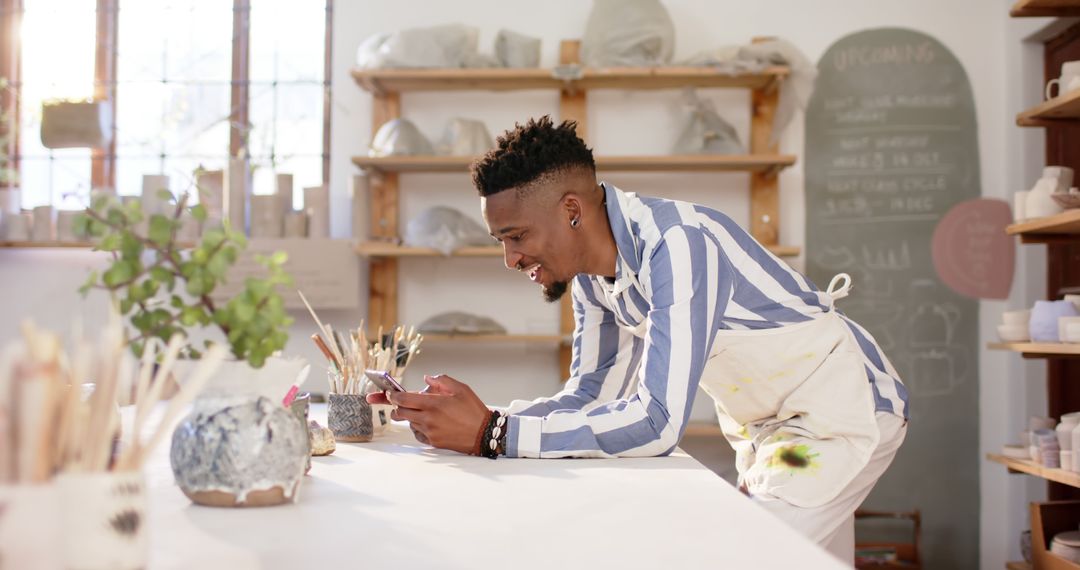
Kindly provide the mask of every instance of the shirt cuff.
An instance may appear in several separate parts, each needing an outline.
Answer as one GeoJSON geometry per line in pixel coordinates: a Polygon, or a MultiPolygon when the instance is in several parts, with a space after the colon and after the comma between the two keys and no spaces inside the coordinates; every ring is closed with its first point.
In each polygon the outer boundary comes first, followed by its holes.
{"type": "Polygon", "coordinates": [[[510,415],[508,425],[506,451],[506,457],[540,458],[542,417],[510,415]]]}

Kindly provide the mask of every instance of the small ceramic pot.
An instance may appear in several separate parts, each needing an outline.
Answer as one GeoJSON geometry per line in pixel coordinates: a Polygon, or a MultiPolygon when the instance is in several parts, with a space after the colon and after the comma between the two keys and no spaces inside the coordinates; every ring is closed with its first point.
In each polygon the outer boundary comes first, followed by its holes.
{"type": "Polygon", "coordinates": [[[368,442],[372,440],[373,434],[372,407],[368,404],[364,395],[329,393],[328,398],[328,426],[333,433],[336,440],[342,442],[368,442]]]}
{"type": "Polygon", "coordinates": [[[1031,309],[1026,309],[1024,310],[1007,311],[1002,314],[1002,324],[1011,325],[1022,325],[1026,326],[1030,323],[1031,309]]]}
{"type": "Polygon", "coordinates": [[[61,528],[65,568],[92,570],[133,570],[145,568],[148,563],[148,541],[145,487],[142,471],[124,472],[66,473],[57,478],[61,500],[61,528]]]}
{"type": "Polygon", "coordinates": [[[195,503],[209,506],[230,507],[268,506],[295,502],[306,463],[310,458],[310,440],[306,426],[299,421],[294,413],[284,408],[281,403],[260,396],[229,401],[197,400],[190,415],[179,424],[173,435],[170,458],[175,479],[183,492],[195,503]]]}

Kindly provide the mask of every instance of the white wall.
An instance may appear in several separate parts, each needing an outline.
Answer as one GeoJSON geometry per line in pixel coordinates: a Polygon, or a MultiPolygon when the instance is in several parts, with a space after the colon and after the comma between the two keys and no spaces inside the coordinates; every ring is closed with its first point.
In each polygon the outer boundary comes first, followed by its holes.
{"type": "MultiPolygon", "coordinates": [[[[1037,49],[1019,43],[1037,25],[1007,20],[1008,0],[908,0],[891,2],[858,0],[755,0],[666,0],[677,31],[676,57],[762,35],[777,35],[795,43],[814,61],[838,38],[861,29],[905,26],[934,36],[955,53],[969,74],[976,99],[984,195],[1003,198],[1029,184],[1042,160],[1041,132],[1014,128],[1013,115],[1035,98],[1042,69],[1024,58],[1038,57],[1037,49]]],[[[481,29],[480,48],[489,52],[497,29],[507,27],[543,38],[543,65],[555,63],[559,39],[580,38],[591,3],[578,0],[549,0],[545,2],[401,0],[352,0],[335,3],[331,175],[334,236],[350,235],[349,178],[356,172],[348,157],[365,152],[372,129],[369,97],[348,75],[359,41],[376,32],[466,20],[481,29]]],[[[981,351],[981,448],[977,452],[982,466],[982,568],[1001,568],[1005,560],[1018,558],[1017,536],[1026,523],[1025,501],[1038,496],[1042,486],[982,460],[982,454],[1018,437],[1027,414],[1045,411],[1041,363],[1023,363],[1014,355],[981,351]]],[[[544,305],[530,283],[489,260],[402,262],[401,318],[413,324],[440,310],[463,308],[492,315],[514,332],[554,332],[557,328],[557,307],[544,305]]],[[[89,325],[101,322],[101,306],[83,303],[73,293],[95,258],[86,252],[0,252],[1,342],[15,336],[17,319],[31,314],[46,326],[66,328],[72,315],[82,314],[89,325]]],[[[447,372],[473,384],[485,399],[494,402],[549,393],[558,389],[555,351],[549,347],[491,346],[482,348],[427,348],[414,371],[447,372]]],[[[590,143],[601,153],[666,153],[683,123],[677,92],[606,93],[592,94],[588,105],[590,143]]],[[[431,137],[437,137],[448,119],[460,115],[484,120],[494,135],[531,116],[558,111],[554,92],[495,94],[410,94],[403,97],[403,112],[431,137]]],[[[611,179],[625,189],[692,200],[722,209],[742,224],[748,220],[747,176],[699,174],[619,175],[611,179]]],[[[478,203],[466,175],[411,175],[402,177],[403,222],[431,203],[451,204],[479,219],[478,203]]],[[[1021,306],[1042,295],[1042,249],[1029,246],[1021,250],[1018,274],[1032,276],[1018,281],[1008,303],[982,303],[982,341],[993,339],[993,324],[1003,308],[1021,306]]],[[[781,175],[782,242],[801,246],[804,240],[803,175],[799,164],[781,175]]],[[[748,122],[748,95],[742,92],[708,92],[746,141],[748,122]]],[[[286,351],[319,361],[307,337],[313,331],[304,314],[296,314],[298,322],[286,351]]],[[[803,154],[802,120],[800,116],[782,139],[782,152],[803,154]]],[[[356,325],[364,313],[364,309],[324,314],[336,326],[356,325]]],[[[694,411],[698,419],[710,416],[703,397],[694,411]]]]}

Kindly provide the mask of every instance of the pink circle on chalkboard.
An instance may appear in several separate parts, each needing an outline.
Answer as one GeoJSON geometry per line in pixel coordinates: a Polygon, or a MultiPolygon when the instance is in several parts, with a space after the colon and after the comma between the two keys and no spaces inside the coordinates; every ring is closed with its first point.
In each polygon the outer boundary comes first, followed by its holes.
{"type": "Polygon", "coordinates": [[[979,299],[1006,299],[1011,288],[1015,259],[1015,244],[1013,238],[1005,233],[1005,229],[1012,221],[1011,209],[1007,202],[993,199],[976,199],[959,203],[945,214],[935,228],[931,247],[934,266],[941,280],[959,294],[979,299]]]}

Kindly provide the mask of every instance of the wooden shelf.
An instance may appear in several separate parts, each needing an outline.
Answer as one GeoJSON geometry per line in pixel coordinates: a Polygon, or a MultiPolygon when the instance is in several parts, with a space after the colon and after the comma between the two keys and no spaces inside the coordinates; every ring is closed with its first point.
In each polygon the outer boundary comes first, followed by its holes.
{"type": "Polygon", "coordinates": [[[1039,127],[1056,125],[1068,121],[1075,121],[1080,119],[1080,88],[1063,94],[1022,112],[1017,115],[1016,122],[1019,127],[1039,127]]]}
{"type": "Polygon", "coordinates": [[[998,342],[996,343],[988,343],[988,348],[995,350],[1004,350],[1023,353],[1025,356],[1040,357],[1065,356],[1080,356],[1080,343],[1034,343],[1030,342],[1018,343],[1010,343],[998,342]]]}
{"type": "Polygon", "coordinates": [[[1048,468],[1038,464],[1031,460],[1016,459],[997,454],[986,454],[988,460],[1005,465],[1011,472],[1020,472],[1074,487],[1080,488],[1080,473],[1054,468],[1048,468]]]}
{"type": "Polygon", "coordinates": [[[1010,14],[1013,17],[1061,17],[1080,16],[1080,1],[1076,0],[1019,0],[1011,7],[1010,14]]]}
{"type": "Polygon", "coordinates": [[[1013,562],[1006,562],[1006,570],[1032,570],[1032,564],[1022,561],[1015,561],[1013,562]]]}
{"type": "Polygon", "coordinates": [[[18,249],[27,248],[53,248],[76,249],[89,249],[93,248],[95,244],[88,242],[64,242],[54,241],[42,242],[20,241],[0,241],[0,248],[18,249]]]}
{"type": "MultiPolygon", "coordinates": [[[[601,171],[645,172],[689,171],[700,172],[750,172],[772,175],[796,163],[796,157],[791,155],[644,155],[640,156],[602,156],[596,158],[597,169],[601,171]]],[[[467,172],[475,157],[465,156],[402,156],[380,157],[353,156],[352,162],[363,169],[371,171],[409,173],[467,172]]]]}
{"type": "Polygon", "coordinates": [[[1006,226],[1006,233],[1010,235],[1019,235],[1024,243],[1039,243],[1066,240],[1077,241],[1080,237],[1080,209],[1071,209],[1056,215],[1034,219],[1006,226]]]}
{"type": "Polygon", "coordinates": [[[503,335],[497,334],[423,334],[423,343],[440,344],[446,343],[463,344],[502,343],[539,343],[560,344],[564,343],[566,339],[559,335],[531,334],[507,334],[503,335]]]}
{"type": "MultiPolygon", "coordinates": [[[[367,257],[397,257],[503,257],[503,249],[499,246],[475,246],[459,248],[448,256],[437,250],[429,248],[402,246],[386,242],[369,241],[357,244],[355,249],[358,254],[367,257]]],[[[801,253],[801,247],[776,245],[778,246],[767,246],[771,252],[779,257],[795,257],[801,253]]]]}
{"type": "Polygon", "coordinates": [[[353,69],[351,73],[355,81],[365,90],[376,95],[415,91],[442,91],[465,90],[494,91],[527,90],[552,90],[573,91],[593,89],[631,89],[636,90],[698,88],[726,88],[771,89],[790,73],[786,66],[774,66],[757,73],[724,73],[710,67],[669,67],[577,68],[580,73],[567,74],[567,78],[556,77],[555,70],[548,68],[406,69],[353,69]]]}

